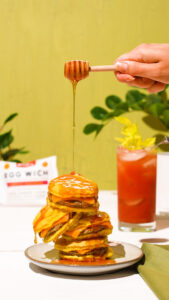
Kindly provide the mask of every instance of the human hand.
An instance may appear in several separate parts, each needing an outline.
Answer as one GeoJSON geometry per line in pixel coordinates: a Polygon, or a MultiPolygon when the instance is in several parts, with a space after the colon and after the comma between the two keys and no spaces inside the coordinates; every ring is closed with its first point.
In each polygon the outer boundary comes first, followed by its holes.
{"type": "Polygon", "coordinates": [[[130,52],[123,55],[116,59],[114,65],[116,69],[115,74],[116,78],[121,82],[124,82],[131,86],[142,87],[140,88],[145,88],[151,93],[155,93],[161,91],[165,88],[166,84],[169,83],[169,44],[141,44],[130,52]]]}

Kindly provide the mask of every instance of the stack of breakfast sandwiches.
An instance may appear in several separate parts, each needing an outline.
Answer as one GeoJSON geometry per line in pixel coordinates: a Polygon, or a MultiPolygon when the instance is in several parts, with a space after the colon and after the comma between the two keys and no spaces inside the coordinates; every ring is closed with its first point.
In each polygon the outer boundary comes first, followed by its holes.
{"type": "Polygon", "coordinates": [[[69,260],[79,262],[90,262],[108,259],[113,255],[111,247],[109,247],[107,236],[112,233],[112,227],[109,216],[107,213],[99,211],[98,194],[98,188],[95,183],[76,173],[72,172],[71,174],[60,176],[50,181],[48,188],[47,204],[42,208],[33,221],[33,226],[35,234],[35,242],[37,242],[37,232],[45,243],[53,241],[56,249],[58,250],[59,258],[63,260],[69,260]]]}

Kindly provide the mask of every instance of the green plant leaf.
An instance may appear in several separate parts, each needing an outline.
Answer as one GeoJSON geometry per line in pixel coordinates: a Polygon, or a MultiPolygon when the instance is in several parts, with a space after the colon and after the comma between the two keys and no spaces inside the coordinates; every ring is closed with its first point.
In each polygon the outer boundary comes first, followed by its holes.
{"type": "Polygon", "coordinates": [[[22,163],[22,161],[17,159],[13,159],[15,160],[10,160],[11,162],[22,163]]]}
{"type": "Polygon", "coordinates": [[[114,111],[113,115],[114,113],[114,117],[118,116],[125,113],[125,111],[121,109],[116,108],[118,109],[114,110],[114,111]]]}
{"type": "Polygon", "coordinates": [[[27,154],[31,152],[27,150],[26,150],[22,150],[18,153],[21,154],[27,154]]]}
{"type": "Polygon", "coordinates": [[[10,160],[17,154],[23,154],[21,155],[26,154],[30,152],[26,150],[23,149],[25,148],[19,148],[21,149],[15,148],[13,149],[7,150],[7,151],[2,153],[2,156],[3,160],[7,161],[8,160],[12,161],[10,160]]]}
{"type": "Polygon", "coordinates": [[[15,148],[17,149],[12,149],[7,151],[2,154],[3,161],[4,160],[6,160],[4,161],[9,160],[9,158],[11,158],[15,156],[16,154],[20,153],[21,149],[19,149],[15,148]]]}
{"type": "Polygon", "coordinates": [[[105,126],[103,124],[99,124],[97,127],[96,133],[95,137],[98,135],[103,128],[105,126]]]}
{"type": "Polygon", "coordinates": [[[168,129],[169,127],[169,109],[165,110],[164,109],[163,118],[164,123],[168,129]]]}
{"type": "Polygon", "coordinates": [[[163,105],[165,105],[165,109],[169,109],[169,100],[163,105]]]}
{"type": "Polygon", "coordinates": [[[111,96],[106,97],[105,102],[107,107],[111,109],[115,109],[117,105],[118,104],[122,102],[122,101],[119,97],[114,95],[109,95],[111,96]]]}
{"type": "Polygon", "coordinates": [[[140,101],[146,97],[146,94],[142,93],[137,90],[136,90],[132,89],[134,90],[129,90],[126,94],[126,100],[129,105],[134,103],[140,101]]]}
{"type": "Polygon", "coordinates": [[[145,110],[146,102],[144,98],[143,100],[139,101],[138,104],[141,110],[144,111],[145,110]]]}
{"type": "Polygon", "coordinates": [[[150,113],[154,116],[158,117],[159,116],[163,113],[164,109],[164,105],[161,103],[154,103],[150,105],[148,109],[150,113]]]}
{"type": "Polygon", "coordinates": [[[166,126],[165,126],[163,121],[158,118],[156,118],[152,115],[149,114],[149,115],[144,116],[142,119],[145,124],[151,128],[152,128],[158,131],[164,131],[165,133],[166,129],[166,126]]]}
{"type": "Polygon", "coordinates": [[[89,134],[93,132],[97,135],[104,127],[110,121],[115,117],[123,114],[128,111],[134,111],[132,110],[142,111],[146,112],[147,116],[143,117],[143,121],[149,126],[154,129],[162,131],[166,131],[169,127],[169,102],[168,95],[166,90],[169,86],[168,84],[164,90],[164,91],[154,94],[147,94],[143,93],[136,89],[129,90],[126,94],[126,101],[122,101],[119,97],[115,95],[111,95],[105,98],[105,102],[106,106],[112,111],[110,111],[99,106],[93,108],[91,111],[92,116],[96,119],[101,121],[100,124],[87,124],[90,126],[84,129],[84,133],[89,134]]]}
{"type": "Polygon", "coordinates": [[[87,124],[84,128],[83,131],[86,135],[90,134],[94,132],[97,132],[98,130],[98,128],[100,124],[92,123],[87,124]]]}
{"type": "MultiPolygon", "coordinates": [[[[160,143],[163,139],[164,141],[164,137],[167,135],[161,134],[154,134],[156,135],[152,136],[156,138],[156,144],[160,143]]],[[[164,144],[160,145],[157,147],[163,151],[167,151],[168,153],[169,149],[169,144],[164,144]]]]}
{"type": "Polygon", "coordinates": [[[14,138],[12,135],[12,130],[9,131],[5,133],[0,135],[0,148],[2,149],[8,146],[13,142],[14,138]]]}
{"type": "Polygon", "coordinates": [[[125,112],[129,111],[128,110],[128,103],[126,102],[121,102],[123,103],[119,103],[116,107],[116,109],[123,110],[125,112]]]}
{"type": "Polygon", "coordinates": [[[128,111],[128,106],[127,102],[122,102],[118,104],[117,103],[116,107],[114,111],[107,114],[102,121],[106,121],[114,118],[115,117],[120,115],[128,111]]]}
{"type": "Polygon", "coordinates": [[[108,115],[108,111],[101,107],[97,106],[95,107],[91,110],[91,113],[94,118],[98,120],[103,120],[106,115],[107,113],[108,115]]]}
{"type": "Polygon", "coordinates": [[[164,91],[158,92],[158,94],[161,98],[163,102],[163,103],[167,101],[167,94],[166,90],[162,90],[164,91]]]}
{"type": "Polygon", "coordinates": [[[125,113],[128,111],[128,103],[126,102],[121,102],[123,103],[119,103],[116,108],[112,114],[112,117],[115,117],[125,113]]]}
{"type": "Polygon", "coordinates": [[[138,110],[136,111],[142,110],[144,106],[142,101],[138,101],[140,102],[136,102],[130,105],[130,109],[131,108],[134,110],[138,110]]]}
{"type": "Polygon", "coordinates": [[[146,98],[147,102],[149,105],[155,103],[161,103],[162,101],[162,99],[160,95],[158,94],[148,94],[150,95],[146,95],[146,98]]]}
{"type": "Polygon", "coordinates": [[[106,115],[105,116],[103,120],[101,121],[106,121],[114,118],[115,114],[114,116],[114,112],[115,111],[111,112],[106,115]]]}
{"type": "Polygon", "coordinates": [[[4,124],[5,124],[15,118],[18,114],[19,113],[14,113],[10,115],[5,119],[4,124]]]}

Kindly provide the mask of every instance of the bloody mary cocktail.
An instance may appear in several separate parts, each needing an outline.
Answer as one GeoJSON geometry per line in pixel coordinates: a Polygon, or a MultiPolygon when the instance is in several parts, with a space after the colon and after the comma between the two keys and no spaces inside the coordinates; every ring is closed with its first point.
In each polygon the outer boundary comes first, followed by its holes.
{"type": "Polygon", "coordinates": [[[157,154],[151,150],[144,149],[134,150],[129,150],[119,146],[117,154],[117,174],[118,196],[118,211],[119,229],[127,231],[136,231],[140,230],[147,231],[151,231],[155,229],[155,209],[156,187],[156,166],[157,154]]]}

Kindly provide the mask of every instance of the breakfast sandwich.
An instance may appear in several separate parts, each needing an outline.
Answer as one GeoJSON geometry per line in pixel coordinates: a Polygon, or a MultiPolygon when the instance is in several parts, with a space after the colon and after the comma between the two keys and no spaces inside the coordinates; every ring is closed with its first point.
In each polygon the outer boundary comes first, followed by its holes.
{"type": "Polygon", "coordinates": [[[108,213],[98,211],[99,206],[98,197],[98,189],[97,184],[76,173],[73,172],[69,174],[60,176],[51,180],[48,187],[47,204],[42,208],[33,221],[33,227],[35,234],[35,242],[37,242],[37,232],[45,243],[53,241],[54,242],[54,246],[58,252],[60,259],[63,260],[79,262],[91,262],[109,259],[113,253],[112,249],[108,243],[107,237],[112,231],[112,227],[108,213]]]}
{"type": "Polygon", "coordinates": [[[93,215],[83,213],[77,224],[70,229],[67,230],[63,235],[64,239],[68,240],[72,240],[74,239],[78,240],[95,238],[100,237],[104,237],[112,233],[113,228],[111,224],[109,215],[107,213],[99,211],[93,215]]]}
{"type": "Polygon", "coordinates": [[[79,217],[80,219],[80,214],[66,212],[55,208],[49,207],[51,206],[45,205],[40,211],[35,218],[33,222],[33,227],[35,234],[35,243],[37,239],[36,236],[39,232],[39,236],[44,239],[42,240],[46,243],[51,241],[55,241],[58,237],[64,233],[65,231],[70,230],[71,227],[78,223],[79,217]]]}
{"type": "Polygon", "coordinates": [[[65,175],[60,176],[50,181],[48,188],[48,193],[47,202],[49,206],[70,212],[96,212],[99,206],[98,200],[98,188],[97,184],[76,173],[72,172],[72,173],[65,175]]]}
{"type": "Polygon", "coordinates": [[[55,249],[59,250],[59,253],[60,259],[64,259],[71,260],[79,262],[85,261],[86,262],[90,262],[98,260],[103,260],[107,259],[111,257],[113,253],[112,249],[109,247],[108,243],[107,238],[101,238],[84,240],[74,241],[71,242],[64,239],[65,238],[60,238],[56,241],[55,245],[55,249]]]}

